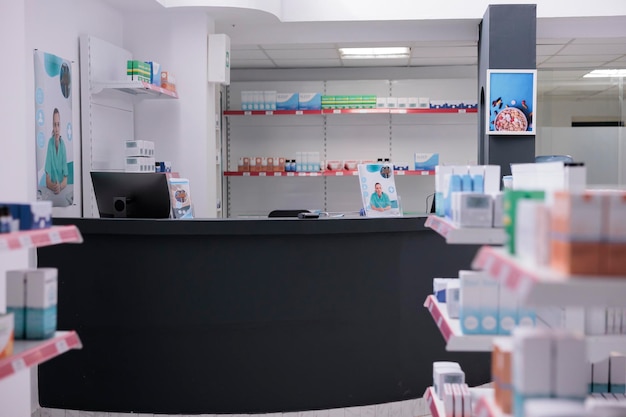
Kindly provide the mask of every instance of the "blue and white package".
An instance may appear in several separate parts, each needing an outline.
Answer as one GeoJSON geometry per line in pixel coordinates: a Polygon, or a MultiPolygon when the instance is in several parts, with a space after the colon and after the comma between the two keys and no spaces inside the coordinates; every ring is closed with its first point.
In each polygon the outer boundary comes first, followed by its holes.
{"type": "Polygon", "coordinates": [[[26,272],[26,300],[25,323],[25,335],[26,339],[45,339],[53,336],[56,330],[57,322],[57,268],[39,268],[26,272]]]}
{"type": "Polygon", "coordinates": [[[42,200],[30,203],[1,203],[9,208],[11,215],[14,220],[19,220],[19,230],[45,229],[51,227],[52,223],[52,202],[48,200],[42,200]]]}
{"type": "Polygon", "coordinates": [[[298,110],[321,110],[321,93],[307,93],[300,92],[298,95],[298,110]]]}
{"type": "Polygon", "coordinates": [[[414,153],[414,170],[435,170],[435,168],[439,163],[439,153],[414,153]]]}
{"type": "Polygon", "coordinates": [[[299,102],[299,93],[276,93],[276,110],[297,110],[299,102]]]}

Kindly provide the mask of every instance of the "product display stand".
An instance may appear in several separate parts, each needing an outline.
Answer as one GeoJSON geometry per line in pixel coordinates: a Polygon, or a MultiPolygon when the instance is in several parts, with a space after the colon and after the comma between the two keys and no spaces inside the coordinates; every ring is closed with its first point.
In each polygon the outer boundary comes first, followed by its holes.
{"type": "MultiPolygon", "coordinates": [[[[72,349],[82,349],[82,343],[75,331],[57,331],[52,338],[41,340],[15,340],[12,355],[0,360],[0,416],[26,417],[31,415],[31,391],[30,374],[26,375],[29,369],[66,352],[72,349]]],[[[50,228],[0,234],[0,251],[15,251],[65,243],[82,243],[83,239],[81,234],[75,226],[54,226],[50,228]]]]}

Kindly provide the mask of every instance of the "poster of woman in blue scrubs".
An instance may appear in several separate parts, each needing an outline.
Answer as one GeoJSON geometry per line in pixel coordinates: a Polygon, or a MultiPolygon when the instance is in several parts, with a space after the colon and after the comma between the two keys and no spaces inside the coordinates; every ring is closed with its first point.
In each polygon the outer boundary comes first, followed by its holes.
{"type": "Polygon", "coordinates": [[[54,207],[66,207],[74,205],[74,150],[72,114],[72,96],[75,92],[75,86],[72,79],[71,62],[55,55],[36,50],[34,54],[35,76],[35,106],[37,186],[37,200],[51,200],[54,207]]]}

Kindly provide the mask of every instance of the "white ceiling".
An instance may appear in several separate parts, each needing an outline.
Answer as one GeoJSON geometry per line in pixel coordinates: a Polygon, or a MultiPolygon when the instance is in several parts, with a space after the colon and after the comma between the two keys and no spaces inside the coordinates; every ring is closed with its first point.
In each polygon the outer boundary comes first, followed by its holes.
{"type": "MultiPolygon", "coordinates": [[[[481,19],[398,21],[283,22],[271,14],[241,8],[223,7],[212,7],[196,11],[207,13],[215,22],[215,33],[226,33],[231,39],[231,69],[246,69],[366,67],[429,67],[477,65],[478,26],[481,19]],[[337,48],[347,46],[411,46],[411,57],[399,60],[347,60],[340,57],[337,48]]],[[[537,18],[537,68],[540,72],[542,93],[575,98],[616,94],[616,80],[582,79],[583,75],[593,68],[626,68],[626,16],[605,17],[537,18]]],[[[126,12],[168,12],[152,0],[103,0],[126,12]]]]}

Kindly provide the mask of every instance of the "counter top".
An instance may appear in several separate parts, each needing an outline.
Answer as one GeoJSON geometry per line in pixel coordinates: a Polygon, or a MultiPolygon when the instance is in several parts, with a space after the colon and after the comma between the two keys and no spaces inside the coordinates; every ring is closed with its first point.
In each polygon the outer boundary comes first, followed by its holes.
{"type": "Polygon", "coordinates": [[[377,218],[330,218],[308,219],[286,218],[251,219],[197,219],[189,220],[153,219],[69,218],[55,218],[52,222],[56,225],[76,225],[82,233],[145,235],[285,235],[299,235],[381,233],[391,233],[426,230],[431,230],[423,225],[427,217],[409,217],[377,218]]]}

